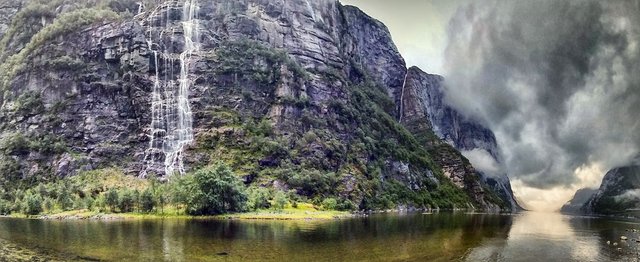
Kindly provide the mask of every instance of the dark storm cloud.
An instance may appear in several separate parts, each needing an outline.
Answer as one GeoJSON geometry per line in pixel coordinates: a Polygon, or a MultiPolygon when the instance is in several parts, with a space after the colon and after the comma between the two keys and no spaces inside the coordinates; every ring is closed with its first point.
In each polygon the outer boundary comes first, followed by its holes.
{"type": "Polygon", "coordinates": [[[640,108],[640,47],[638,31],[640,27],[640,1],[626,1],[552,0],[520,1],[475,1],[460,8],[450,22],[448,30],[449,40],[445,54],[445,69],[449,91],[448,100],[468,115],[488,124],[496,133],[505,157],[504,163],[508,171],[529,186],[541,188],[577,183],[574,172],[577,168],[597,164],[609,168],[623,164],[638,152],[640,108]]]}

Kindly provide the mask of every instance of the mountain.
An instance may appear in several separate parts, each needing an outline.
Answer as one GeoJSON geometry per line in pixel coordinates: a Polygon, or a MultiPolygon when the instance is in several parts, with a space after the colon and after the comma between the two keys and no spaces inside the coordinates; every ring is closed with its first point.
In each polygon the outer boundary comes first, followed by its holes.
{"type": "Polygon", "coordinates": [[[103,0],[0,1],[0,88],[3,92],[0,110],[0,180],[6,198],[26,186],[76,175],[89,170],[101,170],[115,167],[132,176],[166,178],[190,172],[219,161],[227,163],[247,186],[293,191],[302,197],[315,201],[330,197],[339,199],[341,205],[356,209],[377,209],[404,206],[443,208],[473,208],[485,210],[513,210],[516,206],[506,177],[495,179],[479,174],[457,149],[482,148],[497,158],[495,139],[490,131],[465,121],[450,109],[442,115],[428,113],[444,107],[441,92],[438,105],[424,104],[431,90],[422,85],[418,68],[407,68],[386,27],[357,8],[334,1],[200,0],[163,1],[103,0]],[[411,108],[422,113],[411,116],[409,98],[423,103],[411,108]],[[416,89],[410,96],[407,87],[416,89]]]}
{"type": "Polygon", "coordinates": [[[636,164],[617,168],[611,170],[605,175],[599,188],[587,202],[582,206],[582,211],[589,214],[637,216],[639,215],[638,211],[640,207],[640,165],[636,164]]]}
{"type": "Polygon", "coordinates": [[[574,214],[581,213],[581,209],[592,197],[598,190],[590,188],[584,188],[577,190],[572,199],[563,205],[560,211],[566,214],[574,214]]]}
{"type": "MultiPolygon", "coordinates": [[[[501,158],[495,136],[492,131],[478,123],[466,117],[448,104],[445,100],[444,78],[440,76],[426,73],[416,67],[410,67],[405,78],[405,83],[402,90],[399,121],[415,134],[419,136],[432,132],[442,141],[463,153],[468,152],[480,153],[489,157],[495,165],[499,165],[501,158]]],[[[469,169],[462,171],[461,164],[449,161],[458,157],[465,158],[460,156],[454,157],[446,156],[436,159],[450,177],[455,181],[461,181],[469,173],[478,172],[482,184],[491,191],[495,192],[499,198],[510,206],[511,210],[523,210],[515,200],[508,176],[497,168],[482,170],[469,169]]],[[[440,151],[434,153],[438,156],[440,151]]]]}

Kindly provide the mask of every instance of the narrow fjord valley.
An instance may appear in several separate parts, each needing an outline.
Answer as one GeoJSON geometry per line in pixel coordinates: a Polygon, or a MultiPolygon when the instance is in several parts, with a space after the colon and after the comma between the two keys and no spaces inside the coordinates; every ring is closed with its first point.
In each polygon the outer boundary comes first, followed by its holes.
{"type": "MultiPolygon", "coordinates": [[[[524,175],[540,161],[533,155],[518,162],[533,163],[525,168],[512,164],[518,152],[503,136],[506,127],[478,112],[486,109],[461,107],[460,98],[475,95],[454,88],[464,80],[485,89],[481,80],[461,77],[456,70],[466,70],[456,64],[444,77],[407,63],[392,37],[393,30],[355,6],[330,0],[0,0],[0,216],[0,261],[54,260],[280,261],[499,260],[548,260],[599,261],[627,259],[637,253],[635,226],[613,220],[525,212],[526,202],[517,201],[510,177],[516,177],[525,201],[532,199],[527,186],[548,189],[544,175],[556,171],[552,162],[542,171],[529,172],[542,176],[537,182],[524,175]],[[553,247],[556,252],[541,254],[558,235],[576,240],[553,247]],[[539,251],[525,257],[528,244],[539,251]],[[529,240],[532,233],[546,236],[529,240]],[[620,234],[630,241],[620,242],[620,234]],[[549,225],[559,232],[548,232],[549,225]]],[[[561,211],[573,214],[633,216],[640,197],[639,171],[633,166],[614,169],[607,173],[599,190],[581,190],[561,211]]],[[[455,28],[466,4],[453,1],[460,6],[448,26],[455,28]]]]}

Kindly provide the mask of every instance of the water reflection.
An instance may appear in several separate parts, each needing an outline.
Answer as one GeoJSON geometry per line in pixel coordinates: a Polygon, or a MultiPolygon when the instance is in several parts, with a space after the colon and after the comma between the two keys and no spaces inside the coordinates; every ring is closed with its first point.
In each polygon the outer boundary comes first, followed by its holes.
{"type": "Polygon", "coordinates": [[[503,239],[495,238],[486,240],[478,247],[472,249],[466,257],[466,261],[604,261],[637,259],[638,245],[633,241],[620,241],[620,236],[629,234],[629,240],[634,236],[627,230],[638,224],[628,222],[614,221],[600,218],[576,217],[553,213],[543,213],[528,212],[514,215],[513,224],[507,238],[503,239]],[[610,245],[605,242],[610,241],[610,245]]]}
{"type": "Polygon", "coordinates": [[[413,261],[445,261],[456,260],[479,261],[593,261],[624,260],[636,255],[638,250],[636,242],[621,243],[615,247],[606,244],[606,240],[619,239],[621,234],[629,234],[629,240],[635,237],[624,229],[633,228],[634,224],[597,219],[568,217],[557,214],[526,213],[517,215],[445,214],[384,215],[333,221],[217,221],[176,219],[133,221],[47,221],[0,218],[0,238],[35,250],[54,251],[69,259],[86,258],[107,260],[222,261],[388,261],[392,260],[413,261]]]}

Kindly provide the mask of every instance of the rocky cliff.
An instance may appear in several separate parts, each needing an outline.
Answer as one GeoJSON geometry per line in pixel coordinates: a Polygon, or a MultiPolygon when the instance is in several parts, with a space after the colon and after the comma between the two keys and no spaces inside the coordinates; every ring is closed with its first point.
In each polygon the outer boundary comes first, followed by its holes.
{"type": "Polygon", "coordinates": [[[640,214],[638,211],[640,207],[640,165],[631,165],[612,169],[605,175],[599,188],[582,207],[581,211],[585,213],[592,214],[632,216],[638,217],[640,214]]]}
{"type": "MultiPolygon", "coordinates": [[[[462,152],[479,152],[492,158],[495,164],[499,165],[501,158],[495,137],[492,131],[478,123],[465,117],[446,102],[443,77],[426,73],[416,67],[410,67],[407,73],[401,94],[402,100],[399,121],[415,134],[419,136],[432,131],[443,142],[462,152]]],[[[498,169],[492,170],[474,170],[460,154],[444,155],[433,152],[442,157],[436,158],[436,162],[443,166],[445,173],[455,181],[463,181],[470,178],[469,174],[478,173],[478,180],[472,187],[480,191],[481,184],[498,195],[498,197],[510,206],[512,210],[522,210],[515,199],[513,194],[508,176],[498,169]]]]}
{"type": "Polygon", "coordinates": [[[582,208],[592,197],[597,191],[597,189],[587,188],[584,188],[577,190],[572,199],[563,205],[560,211],[566,214],[572,214],[581,213],[582,208]]]}
{"type": "MultiPolygon", "coordinates": [[[[84,1],[55,0],[46,2],[33,0],[9,7],[19,11],[13,16],[2,7],[13,1],[0,1],[1,58],[0,83],[3,93],[0,115],[0,169],[4,191],[15,190],[22,183],[56,179],[88,170],[117,167],[134,176],[170,176],[191,171],[217,161],[225,161],[250,185],[292,190],[309,199],[336,197],[345,207],[365,209],[388,208],[400,205],[449,208],[470,207],[495,210],[510,208],[477,173],[463,155],[445,142],[453,139],[472,148],[481,142],[461,136],[447,137],[442,131],[451,127],[434,120],[436,115],[423,113],[414,120],[403,106],[408,86],[405,82],[418,82],[409,77],[405,64],[384,25],[355,8],[332,1],[203,0],[167,1],[100,0],[84,1]],[[411,131],[400,125],[398,119],[411,131]]],[[[459,131],[468,128],[465,123],[452,123],[459,131]]],[[[420,89],[420,97],[431,91],[420,89]]]]}

